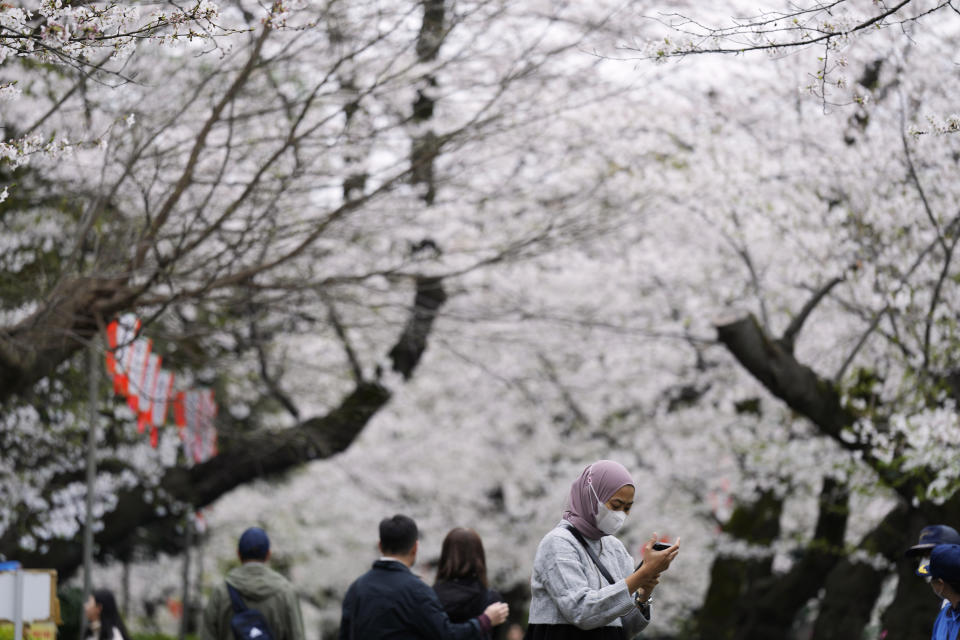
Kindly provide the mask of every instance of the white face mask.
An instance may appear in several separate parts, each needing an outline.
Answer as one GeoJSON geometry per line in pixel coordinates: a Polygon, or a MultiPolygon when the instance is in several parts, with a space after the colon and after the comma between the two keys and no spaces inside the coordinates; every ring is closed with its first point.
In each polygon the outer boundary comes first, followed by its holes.
{"type": "Polygon", "coordinates": [[[616,533],[623,525],[627,516],[626,511],[614,511],[608,508],[604,503],[600,501],[598,496],[591,483],[591,489],[597,499],[598,509],[595,520],[597,528],[605,534],[612,535],[616,533]]]}

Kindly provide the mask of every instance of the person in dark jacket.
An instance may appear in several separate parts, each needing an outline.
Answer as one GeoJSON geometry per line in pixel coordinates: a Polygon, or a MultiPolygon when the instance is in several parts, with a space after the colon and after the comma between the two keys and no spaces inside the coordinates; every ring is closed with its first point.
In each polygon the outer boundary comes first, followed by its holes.
{"type": "Polygon", "coordinates": [[[441,552],[434,589],[444,609],[454,623],[464,622],[480,614],[491,604],[503,601],[501,594],[489,588],[484,548],[480,536],[472,529],[457,527],[449,532],[442,543],[441,552]]]}
{"type": "Polygon", "coordinates": [[[504,622],[509,610],[505,603],[490,604],[477,616],[458,624],[451,621],[433,590],[409,570],[415,563],[418,550],[418,532],[415,522],[410,518],[399,514],[381,521],[379,546],[382,556],[369,571],[357,579],[349,588],[344,598],[339,635],[340,640],[378,640],[388,638],[394,640],[484,640],[493,627],[504,622]]]}

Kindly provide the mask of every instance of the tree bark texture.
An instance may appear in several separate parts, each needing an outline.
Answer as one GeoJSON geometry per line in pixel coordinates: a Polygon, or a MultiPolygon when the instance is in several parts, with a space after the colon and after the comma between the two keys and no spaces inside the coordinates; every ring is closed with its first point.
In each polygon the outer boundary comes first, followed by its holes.
{"type": "Polygon", "coordinates": [[[834,383],[818,375],[809,367],[797,361],[790,348],[766,334],[753,315],[748,314],[732,320],[719,322],[716,326],[718,339],[743,366],[774,395],[799,414],[808,418],[822,434],[828,436],[845,449],[858,452],[877,474],[881,481],[909,502],[924,492],[925,486],[916,476],[899,472],[894,468],[873,458],[869,444],[855,439],[851,441],[843,437],[843,430],[857,423],[857,415],[841,402],[841,397],[834,383]]]}
{"type": "Polygon", "coordinates": [[[118,279],[77,278],[66,281],[52,291],[39,310],[9,330],[0,330],[0,403],[27,390],[40,380],[48,376],[62,363],[73,356],[100,331],[98,318],[108,317],[125,308],[132,302],[123,281],[118,279]]]}
{"type": "MultiPolygon", "coordinates": [[[[752,623],[753,609],[745,605],[755,597],[761,584],[770,579],[772,565],[772,555],[759,558],[744,558],[728,555],[721,550],[711,567],[710,584],[702,606],[696,616],[697,637],[704,639],[737,640],[744,637],[743,630],[752,623]]],[[[783,501],[771,492],[765,492],[754,503],[738,505],[723,529],[731,536],[755,545],[769,545],[779,536],[779,522],[783,501]]]]}

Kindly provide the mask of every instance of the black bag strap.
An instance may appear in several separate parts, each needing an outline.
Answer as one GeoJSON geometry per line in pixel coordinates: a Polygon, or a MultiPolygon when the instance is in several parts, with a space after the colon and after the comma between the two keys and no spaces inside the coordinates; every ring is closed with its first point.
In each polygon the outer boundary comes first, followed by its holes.
{"type": "Polygon", "coordinates": [[[582,545],[597,567],[602,575],[611,585],[615,583],[615,581],[607,569],[600,561],[598,557],[591,547],[590,547],[581,533],[573,525],[569,524],[566,527],[582,545]]]}
{"type": "Polygon", "coordinates": [[[248,609],[239,593],[233,586],[225,582],[233,609],[235,613],[240,613],[248,609]]]}

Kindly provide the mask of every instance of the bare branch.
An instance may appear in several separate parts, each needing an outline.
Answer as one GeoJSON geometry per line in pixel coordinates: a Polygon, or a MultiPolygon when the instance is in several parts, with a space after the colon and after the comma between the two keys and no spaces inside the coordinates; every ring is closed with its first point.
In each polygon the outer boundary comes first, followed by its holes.
{"type": "MultiPolygon", "coordinates": [[[[889,312],[892,303],[887,303],[884,307],[875,313],[868,326],[842,364],[832,379],[836,382],[839,382],[868,338],[879,325],[883,315],[889,312]]],[[[929,254],[940,242],[939,236],[929,244],[918,256],[907,272],[902,275],[893,294],[894,296],[906,284],[912,275],[929,254]]],[[[946,228],[945,232],[948,236],[953,234],[960,223],[960,213],[958,213],[946,228]]]]}
{"type": "Polygon", "coordinates": [[[355,382],[358,384],[363,381],[363,375],[362,368],[348,337],[344,326],[340,319],[334,303],[321,287],[320,295],[328,310],[328,319],[335,332],[344,348],[355,382]]]}
{"type": "MultiPolygon", "coordinates": [[[[820,43],[828,43],[834,39],[874,27],[912,2],[914,0],[904,0],[868,19],[863,21],[844,31],[806,27],[790,22],[798,16],[825,11],[829,14],[830,7],[841,4],[846,0],[840,0],[828,6],[820,4],[813,8],[801,10],[791,14],[778,14],[773,18],[765,20],[748,21],[729,28],[714,28],[698,25],[705,33],[689,34],[712,40],[730,38],[752,31],[762,36],[781,31],[813,32],[821,34],[814,37],[800,37],[794,40],[786,40],[734,47],[701,48],[694,46],[669,51],[659,50],[656,54],[657,58],[683,57],[688,55],[717,53],[722,54],[740,54],[755,51],[780,50],[789,48],[804,47],[820,43]],[[778,25],[784,22],[790,25],[785,28],[778,25]]],[[[941,8],[948,3],[944,3],[920,15],[926,15],[941,8]]],[[[689,23],[694,21],[685,18],[689,23]]]]}
{"type": "Polygon", "coordinates": [[[250,77],[256,67],[263,46],[272,30],[266,25],[255,43],[246,63],[231,85],[214,107],[197,136],[185,166],[171,193],[163,204],[149,229],[139,241],[135,256],[132,260],[129,271],[133,271],[143,264],[146,255],[173,210],[193,180],[193,174],[213,126],[218,122],[224,109],[239,95],[240,90],[250,77]]]}
{"type": "Polygon", "coordinates": [[[935,230],[942,249],[946,252],[947,248],[946,240],[944,239],[942,230],[936,216],[933,211],[924,189],[917,174],[910,150],[906,129],[905,114],[904,97],[901,91],[900,95],[901,107],[900,117],[901,123],[901,138],[905,160],[907,165],[910,178],[916,188],[922,202],[924,211],[928,219],[935,230]]]}
{"type": "Polygon", "coordinates": [[[931,335],[935,312],[940,300],[943,285],[948,277],[952,259],[955,250],[960,239],[960,235],[954,235],[945,247],[945,254],[943,264],[938,277],[926,316],[925,321],[923,348],[923,371],[927,371],[929,367],[930,357],[931,335]]]}
{"type": "Polygon", "coordinates": [[[266,352],[264,345],[264,339],[261,335],[256,320],[250,320],[250,336],[253,347],[257,355],[260,370],[261,378],[272,396],[281,404],[294,419],[299,420],[301,416],[300,412],[293,400],[280,387],[279,383],[274,376],[270,375],[266,352]]]}
{"type": "Polygon", "coordinates": [[[590,425],[591,421],[581,408],[567,386],[562,383],[557,374],[556,368],[551,360],[545,354],[539,353],[538,358],[548,378],[560,393],[563,400],[564,404],[573,417],[572,427],[585,427],[590,425]]]}
{"type": "Polygon", "coordinates": [[[810,314],[816,307],[829,293],[834,287],[845,280],[845,276],[838,276],[829,281],[814,293],[812,297],[806,302],[801,310],[792,320],[780,339],[780,342],[788,351],[793,352],[796,338],[810,314]]]}

